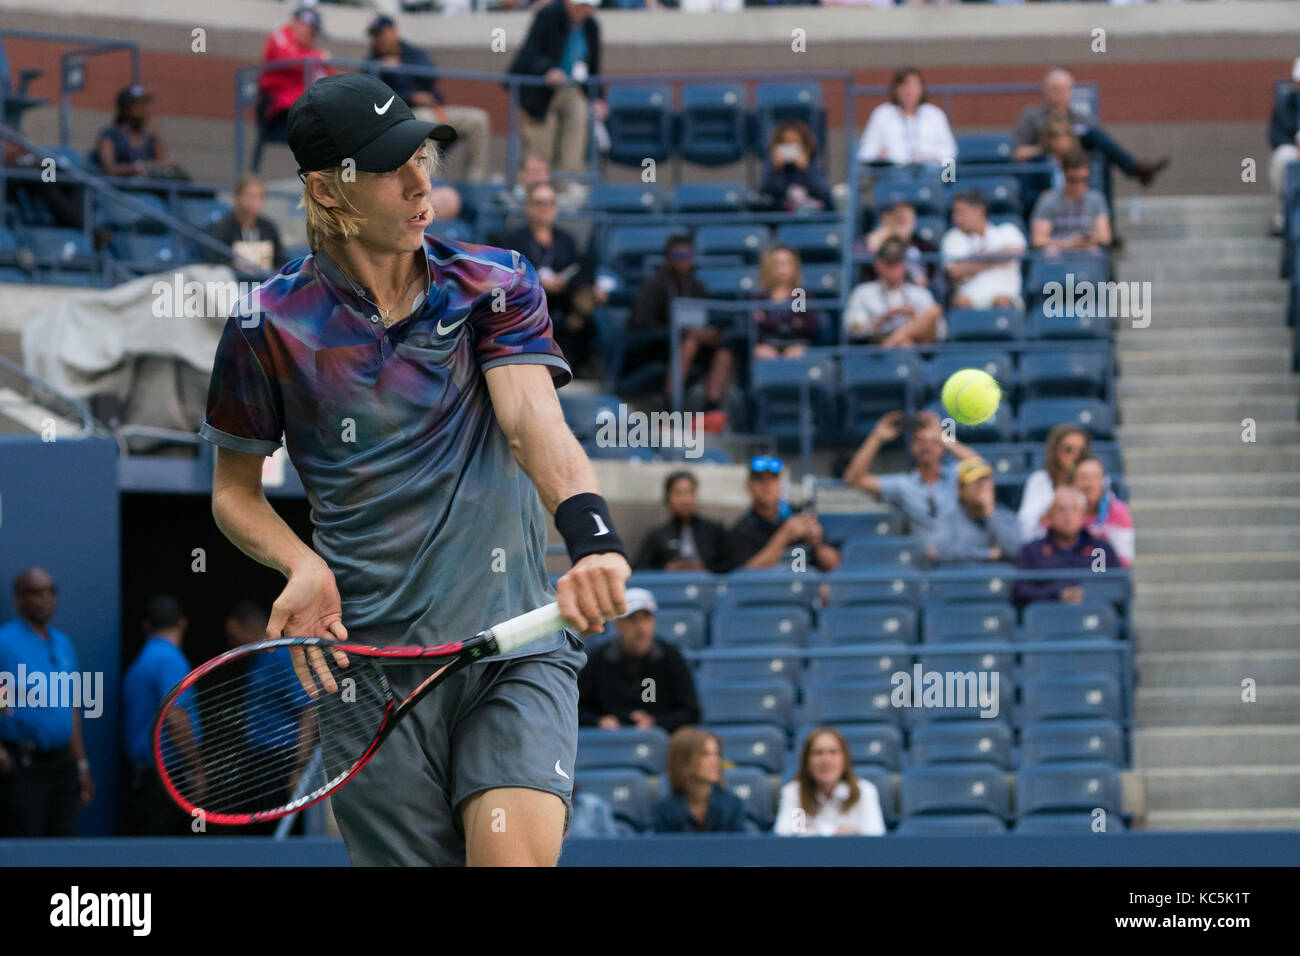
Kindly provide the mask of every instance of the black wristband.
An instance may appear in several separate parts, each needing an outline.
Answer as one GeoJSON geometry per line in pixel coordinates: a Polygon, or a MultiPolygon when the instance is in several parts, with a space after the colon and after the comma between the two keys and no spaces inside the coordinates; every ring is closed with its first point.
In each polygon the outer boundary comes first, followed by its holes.
{"type": "Polygon", "coordinates": [[[555,524],[565,542],[571,561],[575,563],[588,554],[615,552],[626,556],[623,543],[614,528],[607,504],[600,495],[592,493],[581,493],[570,497],[560,504],[555,513],[555,524]]]}

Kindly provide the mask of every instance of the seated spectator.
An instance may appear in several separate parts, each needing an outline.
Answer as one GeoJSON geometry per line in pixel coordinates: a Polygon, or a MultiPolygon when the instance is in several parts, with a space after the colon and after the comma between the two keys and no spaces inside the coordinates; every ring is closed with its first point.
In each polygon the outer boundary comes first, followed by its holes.
{"type": "Polygon", "coordinates": [[[435,182],[431,184],[429,195],[429,202],[434,214],[433,218],[446,221],[460,218],[463,207],[463,202],[458,191],[451,184],[435,182]]]}
{"type": "MultiPolygon", "coordinates": [[[[456,129],[456,153],[464,156],[464,179],[471,182],[483,182],[487,177],[491,131],[488,113],[479,107],[448,105],[438,90],[436,78],[385,71],[380,71],[379,78],[394,90],[411,108],[416,118],[425,122],[448,124],[456,129]]],[[[385,66],[413,66],[433,68],[435,64],[425,52],[401,39],[393,18],[380,14],[372,20],[368,28],[370,47],[366,59],[385,66]]]]}
{"type": "MultiPolygon", "coordinates": [[[[632,367],[657,362],[669,363],[670,308],[672,300],[679,297],[708,298],[707,288],[694,275],[694,247],[690,236],[678,235],[670,238],[665,247],[663,268],[642,280],[628,318],[627,331],[642,333],[643,342],[624,353],[623,367],[632,367]]],[[[728,420],[723,408],[731,381],[734,361],[732,353],[724,343],[722,330],[712,325],[683,330],[681,345],[681,366],[686,386],[702,379],[706,431],[717,432],[723,431],[728,420]],[[703,375],[696,373],[696,366],[702,367],[703,375]]],[[[664,386],[664,395],[672,395],[671,368],[664,386]]]]}
{"type": "Polygon", "coordinates": [[[941,164],[957,157],[957,145],[946,116],[942,109],[928,102],[924,79],[920,71],[913,67],[902,67],[895,72],[890,83],[890,102],[879,105],[873,111],[858,147],[858,160],[864,163],[883,162],[899,165],[920,163],[941,164]]]}
{"type": "Polygon", "coordinates": [[[920,411],[908,424],[911,429],[910,450],[916,468],[909,472],[877,476],[870,473],[869,469],[883,446],[899,437],[904,431],[905,419],[902,411],[893,411],[882,416],[852,458],[843,476],[845,482],[888,504],[906,520],[911,534],[920,541],[926,540],[957,508],[957,468],[955,463],[945,461],[945,452],[950,452],[958,462],[976,454],[962,443],[945,441],[940,420],[934,412],[920,411]]]}
{"type": "Polygon", "coordinates": [[[1273,218],[1272,228],[1274,235],[1281,235],[1284,230],[1282,203],[1286,180],[1287,165],[1300,159],[1300,56],[1293,62],[1292,77],[1293,87],[1282,96],[1275,98],[1270,119],[1268,135],[1272,150],[1270,165],[1270,189],[1278,198],[1279,207],[1273,218]]]}
{"type": "Polygon", "coordinates": [[[877,279],[857,286],[851,294],[843,314],[846,338],[852,343],[899,347],[933,343],[946,336],[941,308],[927,287],[906,281],[905,245],[901,239],[891,237],[884,242],[876,256],[877,279]]]}
{"type": "Polygon", "coordinates": [[[549,162],[538,154],[525,151],[521,155],[514,186],[509,190],[499,195],[499,200],[514,210],[516,206],[520,212],[527,200],[528,191],[534,184],[551,182],[551,170],[549,162]]]}
{"type": "Polygon", "coordinates": [[[723,787],[722,754],[721,742],[713,733],[696,727],[680,727],[670,738],[668,756],[668,795],[655,804],[652,828],[655,832],[747,832],[755,828],[747,822],[743,800],[723,787]]]}
{"type": "Polygon", "coordinates": [[[1087,502],[1086,527],[1092,534],[1107,541],[1119,556],[1122,566],[1131,567],[1135,554],[1135,537],[1132,517],[1128,506],[1109,489],[1104,466],[1099,459],[1090,455],[1083,455],[1077,460],[1070,481],[1071,485],[1084,493],[1087,502]]]}
{"type": "Polygon", "coordinates": [[[817,160],[817,142],[811,129],[804,122],[784,122],[775,128],[768,145],[768,157],[764,164],[758,192],[771,208],[792,212],[806,210],[833,210],[834,205],[825,170],[817,160]]]}
{"type": "Polygon", "coordinates": [[[1040,525],[1051,503],[1055,490],[1068,484],[1075,464],[1080,458],[1091,454],[1091,438],[1086,429],[1074,423],[1064,423],[1053,427],[1046,437],[1044,451],[1044,466],[1031,473],[1026,480],[1017,517],[1022,541],[1027,541],[1040,534],[1040,525]]]}
{"type": "Polygon", "coordinates": [[[812,731],[804,741],[797,774],[782,787],[774,833],[784,836],[883,835],[885,830],[878,791],[871,782],[856,777],[851,764],[847,742],[839,730],[824,725],[812,731]]]}
{"type": "Polygon", "coordinates": [[[188,175],[176,165],[168,162],[166,148],[151,118],[150,107],[152,98],[142,85],[133,85],[122,89],[117,95],[114,123],[100,131],[96,141],[95,154],[101,168],[106,175],[118,177],[137,177],[188,180],[188,175]]]}
{"type": "MultiPolygon", "coordinates": [[[[1086,530],[1086,498],[1078,488],[1066,486],[1056,490],[1047,514],[1047,529],[1045,534],[1023,545],[1016,559],[1016,567],[1021,570],[1074,569],[1115,570],[1122,565],[1110,544],[1086,530]]],[[[1072,603],[1079,603],[1084,597],[1083,579],[1078,576],[1056,580],[1017,580],[1013,590],[1013,599],[1018,604],[1049,599],[1072,603]]]]}
{"type": "Polygon", "coordinates": [[[777,457],[759,456],[751,459],[747,490],[751,499],[751,508],[731,529],[728,540],[731,567],[748,569],[771,568],[782,563],[792,548],[805,550],[808,561],[823,571],[834,570],[840,563],[840,551],[824,540],[822,528],[814,513],[792,507],[781,495],[781,474],[784,463],[777,457]]]}
{"type": "MultiPolygon", "coordinates": [[[[890,238],[897,238],[904,243],[908,282],[926,285],[934,274],[934,266],[921,260],[922,255],[937,253],[940,247],[916,232],[916,215],[914,207],[906,200],[900,198],[892,206],[881,211],[879,225],[865,236],[866,251],[872,255],[877,255],[884,242],[890,238]]],[[[868,264],[864,269],[865,280],[869,281],[878,277],[872,265],[868,264]]]]}
{"type": "Polygon", "coordinates": [[[1063,166],[1065,185],[1059,189],[1050,190],[1039,197],[1031,214],[1031,233],[1033,246],[1051,253],[1078,250],[1092,250],[1108,247],[1112,240],[1108,208],[1104,197],[1099,191],[1088,188],[1090,163],[1087,154],[1079,149],[1064,157],[1063,166]]]}
{"type": "Polygon", "coordinates": [[[495,244],[520,252],[535,268],[540,282],[546,293],[548,309],[553,323],[555,338],[574,371],[575,377],[589,373],[595,350],[592,345],[596,335],[591,317],[596,307],[607,301],[607,293],[594,283],[594,272],[588,259],[579,252],[576,240],[565,230],[556,226],[556,191],[550,183],[541,183],[530,188],[525,207],[526,224],[503,235],[495,244]]]}
{"type": "Polygon", "coordinates": [[[278,229],[273,221],[261,215],[265,202],[266,191],[263,180],[250,173],[239,180],[234,190],[234,207],[208,230],[213,238],[232,246],[234,258],[230,265],[240,276],[261,280],[274,273],[285,262],[284,251],[278,229]]]}
{"type": "Polygon", "coordinates": [[[566,838],[591,838],[614,837],[624,835],[625,831],[615,818],[610,804],[601,796],[580,789],[580,785],[575,781],[572,796],[572,811],[570,817],[569,830],[565,833],[566,838]]]}
{"type": "Polygon", "coordinates": [[[726,543],[726,531],[720,523],[700,517],[697,510],[697,480],[690,471],[674,471],[667,476],[664,487],[664,500],[670,515],[670,521],[648,532],[634,564],[637,570],[695,571],[705,570],[721,573],[729,570],[726,543]]]}
{"type": "Polygon", "coordinates": [[[587,664],[579,676],[579,721],[581,726],[594,726],[607,730],[629,727],[644,729],[659,726],[671,733],[683,725],[698,723],[700,710],[691,669],[677,648],[655,637],[655,618],[657,604],[651,591],[631,587],[625,594],[627,612],[615,621],[618,638],[604,643],[592,650],[587,664]],[[647,701],[647,688],[654,691],[647,701]]]}
{"type": "MultiPolygon", "coordinates": [[[[145,644],[125,673],[123,681],[123,744],[127,770],[123,785],[122,814],[125,834],[135,836],[176,836],[190,832],[190,816],[178,808],[165,791],[153,758],[152,736],[154,717],[162,700],[192,669],[181,648],[188,625],[176,598],[159,594],[148,601],[144,624],[145,644]]],[[[200,734],[199,715],[192,691],[187,691],[188,702],[169,710],[167,730],[183,751],[188,751],[200,734]]]]}
{"type": "Polygon", "coordinates": [[[952,208],[953,227],[944,235],[941,246],[944,268],[953,285],[952,307],[982,309],[1011,307],[1022,308],[1021,257],[1026,248],[1025,237],[1013,223],[994,225],[988,221],[986,200],[978,190],[969,190],[954,197],[952,208]]]}
{"type": "MultiPolygon", "coordinates": [[[[259,121],[265,133],[274,133],[283,131],[287,123],[289,109],[315,79],[328,73],[323,67],[306,69],[302,63],[261,72],[258,79],[259,99],[259,121]]],[[[263,64],[283,60],[310,58],[324,61],[329,58],[329,53],[317,47],[316,43],[323,30],[320,14],[313,6],[300,6],[294,10],[288,22],[271,33],[265,43],[262,58],[263,64]]]]}
{"type": "Polygon", "coordinates": [[[926,556],[933,562],[946,563],[997,561],[1012,561],[1018,553],[1021,542],[1018,523],[1014,512],[996,502],[992,467],[981,457],[970,457],[961,461],[958,467],[958,508],[939,520],[925,547],[926,556]]]}
{"type": "Polygon", "coordinates": [[[1125,175],[1135,179],[1143,186],[1148,186],[1168,164],[1168,159],[1138,161],[1093,122],[1092,118],[1072,103],[1073,77],[1066,69],[1052,68],[1043,79],[1044,102],[1024,108],[1015,132],[1014,162],[1024,162],[1039,157],[1043,152],[1041,141],[1042,126],[1053,116],[1064,118],[1070,122],[1084,149],[1102,153],[1109,163],[1119,168],[1125,175]]]}
{"type": "MultiPolygon", "coordinates": [[[[24,193],[34,205],[42,202],[52,215],[54,225],[81,230],[84,226],[84,186],[66,182],[44,182],[41,178],[44,156],[39,156],[12,140],[0,140],[4,166],[31,172],[36,175],[28,177],[6,175],[3,202],[16,209],[20,193],[24,193]]],[[[103,230],[103,241],[96,242],[96,252],[111,241],[111,231],[103,230]]]]}
{"type": "Polygon", "coordinates": [[[797,252],[788,246],[774,246],[765,251],[760,259],[759,280],[762,298],[770,302],[786,303],[785,308],[765,308],[754,312],[756,327],[756,342],[753,359],[797,358],[803,355],[807,347],[816,341],[819,331],[819,318],[816,312],[808,311],[806,305],[800,306],[809,294],[802,287],[802,266],[797,252]],[[796,299],[796,291],[803,293],[796,299]]]}
{"type": "Polygon", "coordinates": [[[1065,183],[1064,170],[1064,162],[1065,158],[1082,147],[1070,121],[1065,117],[1053,116],[1044,123],[1041,135],[1042,156],[1053,164],[1051,188],[1056,189],[1063,187],[1065,183]]]}

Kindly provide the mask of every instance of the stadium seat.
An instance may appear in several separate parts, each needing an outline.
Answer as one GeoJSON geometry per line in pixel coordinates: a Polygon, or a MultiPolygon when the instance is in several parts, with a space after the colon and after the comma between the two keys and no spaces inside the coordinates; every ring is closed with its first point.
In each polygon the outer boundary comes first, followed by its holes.
{"type": "Polygon", "coordinates": [[[1050,720],[1026,724],[1021,730],[1021,760],[1028,765],[1066,761],[1107,763],[1118,768],[1125,765],[1124,736],[1118,724],[1109,720],[1050,720]]]}
{"type": "Polygon", "coordinates": [[[875,605],[829,606],[821,612],[813,643],[817,645],[830,645],[884,642],[914,643],[918,640],[917,613],[914,608],[905,604],[881,604],[875,605]]]}
{"type": "Polygon", "coordinates": [[[667,85],[614,85],[609,88],[606,95],[608,114],[605,122],[610,138],[609,160],[617,164],[641,168],[646,157],[661,163],[671,155],[673,144],[672,88],[667,85]]]}
{"type": "Polygon", "coordinates": [[[948,227],[945,218],[941,216],[918,216],[914,228],[914,234],[924,241],[934,245],[939,246],[948,227]]]}
{"type": "Polygon", "coordinates": [[[808,672],[808,680],[822,684],[842,682],[857,682],[875,680],[912,667],[913,648],[903,644],[887,646],[874,643],[870,645],[836,644],[838,651],[852,656],[819,657],[811,659],[808,672]]]}
{"type": "Polygon", "coordinates": [[[868,536],[873,534],[882,535],[896,534],[898,525],[896,516],[891,513],[879,512],[820,512],[819,517],[825,540],[838,546],[848,539],[868,536]]]}
{"type": "Polygon", "coordinates": [[[559,398],[566,422],[574,433],[580,440],[594,438],[604,423],[612,417],[616,423],[620,401],[617,396],[605,394],[581,393],[569,394],[561,391],[559,398]]]}
{"type": "Polygon", "coordinates": [[[924,380],[923,368],[917,357],[894,350],[845,355],[840,364],[840,393],[842,426],[845,437],[852,441],[862,441],[883,414],[897,409],[914,410],[923,398],[924,380]]]}
{"type": "Polygon", "coordinates": [[[1083,311],[1069,310],[1056,314],[1049,314],[1047,303],[1040,303],[1030,307],[1026,331],[1027,338],[1047,341],[1056,340],[1082,340],[1093,342],[1109,338],[1113,332],[1110,318],[1083,311]]]}
{"type": "Polygon", "coordinates": [[[824,106],[821,85],[815,82],[778,82],[756,84],[755,91],[753,148],[758,155],[767,158],[767,146],[777,125],[789,121],[802,122],[808,125],[821,148],[826,147],[826,110],[824,106]]]}
{"type": "Polygon", "coordinates": [[[678,212],[689,213],[721,213],[740,212],[745,209],[748,187],[742,182],[703,183],[683,182],[676,185],[673,190],[672,201],[673,208],[678,212]]]}
{"type": "Polygon", "coordinates": [[[144,272],[152,272],[179,265],[185,261],[185,257],[177,255],[175,246],[170,236],[147,234],[123,233],[115,237],[113,244],[118,252],[118,257],[129,264],[134,269],[144,272]]]}
{"type": "Polygon", "coordinates": [[[1016,786],[1017,816],[1022,818],[1037,812],[1050,812],[1091,811],[1097,808],[1105,810],[1108,816],[1120,816],[1122,802],[1120,776],[1114,767],[1099,763],[1060,763],[1041,765],[1022,765],[1017,775],[1016,786]]]}
{"type": "Polygon", "coordinates": [[[1004,401],[998,407],[993,417],[986,421],[972,425],[956,423],[940,402],[932,402],[927,408],[942,420],[953,421],[955,440],[966,444],[1005,443],[1011,441],[1015,435],[1015,421],[1009,401],[1004,401]]]}
{"type": "Polygon", "coordinates": [[[46,227],[29,227],[24,231],[26,241],[41,264],[55,264],[66,267],[87,266],[95,255],[87,236],[79,230],[50,226],[46,227]]]}
{"type": "Polygon", "coordinates": [[[901,724],[901,708],[894,708],[890,698],[894,688],[887,678],[869,681],[834,681],[808,682],[805,687],[805,701],[802,717],[804,723],[819,725],[827,724],[884,722],[901,724]]]}
{"type": "Polygon", "coordinates": [[[779,774],[784,766],[786,750],[786,736],[783,731],[771,726],[719,726],[706,728],[720,739],[725,759],[740,766],[756,768],[766,773],[779,774]]]}
{"type": "Polygon", "coordinates": [[[854,764],[853,772],[861,780],[871,783],[876,789],[884,821],[889,826],[895,825],[899,819],[897,786],[892,772],[875,764],[854,764]]]}
{"type": "Polygon", "coordinates": [[[684,160],[699,165],[716,166],[741,161],[746,145],[746,90],[743,84],[699,84],[683,86],[678,150],[684,160]]]}
{"type": "Polygon", "coordinates": [[[1084,427],[1094,439],[1109,439],[1113,434],[1114,414],[1110,405],[1098,399],[1060,398],[1029,399],[1021,403],[1017,424],[1020,439],[1024,441],[1043,441],[1053,426],[1064,423],[1075,423],[1084,427]]]}
{"type": "Polygon", "coordinates": [[[781,567],[767,569],[739,569],[730,573],[727,577],[724,589],[719,592],[718,604],[734,607],[750,607],[768,605],[797,605],[810,610],[817,601],[821,577],[819,572],[812,570],[800,572],[781,567]]]}
{"type": "Polygon", "coordinates": [[[919,607],[921,601],[922,581],[916,572],[892,574],[845,571],[838,570],[827,575],[825,580],[829,590],[827,606],[841,606],[904,603],[919,607]]]}
{"type": "Polygon", "coordinates": [[[752,363],[750,393],[753,404],[753,431],[775,437],[779,442],[790,443],[799,439],[805,427],[805,420],[818,438],[825,439],[830,435],[835,419],[834,404],[835,385],[834,366],[831,361],[804,356],[800,358],[785,358],[758,360],[752,363]]]}
{"type": "Polygon", "coordinates": [[[580,773],[594,769],[633,769],[652,774],[665,773],[667,766],[668,734],[660,727],[646,729],[622,728],[612,730],[584,727],[578,731],[577,766],[580,773]]]}
{"type": "Polygon", "coordinates": [[[1121,833],[1126,831],[1126,827],[1121,817],[1117,814],[1108,814],[1105,818],[1104,829],[1095,829],[1096,818],[1090,813],[1037,813],[1021,819],[1015,824],[1011,832],[1015,834],[1050,836],[1066,836],[1121,833]]]}
{"type": "Polygon", "coordinates": [[[1020,383],[1025,399],[1059,397],[1105,398],[1109,384],[1112,359],[1109,353],[1098,350],[1090,351],[1072,350],[1058,353],[1032,352],[1023,355],[1020,364],[1020,383]]]}
{"type": "Polygon", "coordinates": [[[1023,634],[1025,641],[1046,640],[1060,638],[1099,637],[1117,639],[1121,636],[1118,618],[1110,603],[1099,601],[1089,601],[1074,603],[1040,601],[1029,604],[1024,611],[1023,634]]]}
{"type": "Polygon", "coordinates": [[[973,813],[975,814],[962,813],[958,814],[918,816],[903,820],[894,832],[899,836],[972,836],[1001,835],[1007,833],[1006,824],[998,817],[991,814],[973,813]]]}
{"type": "Polygon", "coordinates": [[[802,660],[799,655],[800,647],[780,644],[765,644],[762,649],[766,656],[752,659],[706,659],[701,661],[698,676],[701,681],[712,684],[741,683],[778,678],[788,680],[797,691],[802,682],[802,660]]]}
{"type": "Polygon", "coordinates": [[[1123,614],[1131,597],[1132,589],[1131,579],[1127,571],[1114,569],[1105,574],[1093,574],[1081,582],[1084,590],[1084,598],[1085,602],[1098,601],[1112,604],[1123,614]]]}
{"type": "Polygon", "coordinates": [[[782,678],[765,681],[715,685],[702,682],[697,687],[702,711],[702,720],[710,724],[760,724],[775,725],[788,731],[794,723],[794,691],[790,683],[782,678]]]}
{"type": "Polygon", "coordinates": [[[1036,304],[1049,297],[1053,291],[1064,300],[1070,288],[1080,289],[1083,283],[1101,283],[1107,279],[1107,262],[1104,254],[1092,253],[1075,253],[1033,259],[1029,262],[1023,288],[1026,303],[1030,305],[1036,304]]]}
{"type": "Polygon", "coordinates": [[[968,763],[948,765],[915,766],[903,771],[901,790],[901,811],[904,819],[922,814],[969,812],[987,813],[1005,819],[1010,816],[1010,791],[1005,770],[993,764],[968,763]]]}
{"type": "MultiPolygon", "coordinates": [[[[149,214],[164,215],[169,213],[167,203],[157,195],[149,193],[131,192],[126,194],[131,202],[130,206],[111,197],[97,196],[95,203],[95,221],[100,226],[116,230],[156,233],[165,232],[167,227],[149,214]]],[[[194,221],[194,225],[205,228],[211,223],[194,221]]]]}
{"type": "Polygon", "coordinates": [[[1021,338],[1023,327],[1023,317],[1020,311],[1015,309],[951,309],[945,314],[949,332],[949,341],[955,342],[970,341],[1013,341],[1021,338]]]}
{"type": "Polygon", "coordinates": [[[1005,401],[1014,391],[1016,377],[1012,357],[1007,351],[977,350],[955,352],[947,351],[939,353],[925,363],[923,372],[926,389],[927,400],[934,401],[940,398],[943,385],[951,375],[958,371],[969,368],[981,369],[992,375],[1002,389],[1005,401]]]}
{"type": "Polygon", "coordinates": [[[748,299],[758,291],[758,270],[752,266],[732,266],[730,267],[704,267],[695,269],[695,276],[704,286],[710,298],[731,299],[748,299]]]}
{"type": "Polygon", "coordinates": [[[979,637],[991,640],[1011,641],[1015,639],[1016,619],[1014,607],[1007,601],[993,601],[985,600],[942,603],[930,602],[924,606],[922,636],[923,642],[936,643],[958,637],[979,637]]]}
{"type": "Polygon", "coordinates": [[[1014,583],[1009,570],[977,567],[947,569],[931,576],[927,583],[927,598],[930,602],[943,603],[998,600],[1010,600],[1014,583]]]}
{"type": "Polygon", "coordinates": [[[980,454],[994,470],[997,477],[1025,476],[1029,471],[1029,456],[1021,443],[1012,442],[1003,444],[997,443],[984,443],[979,449],[980,454]]]}
{"type": "Polygon", "coordinates": [[[708,613],[714,606],[720,578],[706,572],[677,572],[638,570],[633,572],[627,583],[627,587],[645,588],[654,594],[661,610],[667,605],[681,605],[708,613]]]}
{"type": "Polygon", "coordinates": [[[1107,645],[1088,650],[1056,651],[1023,651],[1022,656],[1022,677],[1026,680],[1049,677],[1110,677],[1125,685],[1127,668],[1126,645],[1116,641],[1100,641],[1099,644],[1107,645]]]}
{"type": "Polygon", "coordinates": [[[979,719],[974,721],[958,720],[933,722],[916,727],[913,731],[909,753],[914,763],[920,765],[984,762],[992,763],[1005,770],[1012,770],[1012,734],[1009,724],[997,719],[979,719]]]}
{"type": "Polygon", "coordinates": [[[917,217],[933,215],[947,216],[947,202],[943,183],[939,180],[888,179],[877,183],[873,186],[872,207],[878,211],[887,209],[899,201],[908,202],[914,207],[917,217]]]}
{"type": "Polygon", "coordinates": [[[726,788],[740,798],[744,803],[747,817],[762,830],[770,830],[775,822],[776,801],[771,776],[762,770],[754,767],[738,767],[726,772],[724,779],[726,788]]]}
{"type": "Polygon", "coordinates": [[[656,613],[655,628],[656,636],[671,643],[680,649],[699,649],[707,644],[707,617],[705,611],[697,608],[674,606],[660,606],[656,613]]]}
{"type": "Polygon", "coordinates": [[[962,163],[1011,162],[1014,145],[1011,137],[1003,134],[964,134],[957,137],[959,170],[962,163]]]}
{"type": "Polygon", "coordinates": [[[712,644],[716,647],[731,647],[749,645],[782,645],[807,646],[811,627],[811,615],[805,607],[797,605],[775,605],[767,607],[738,607],[724,604],[714,611],[711,624],[712,644]]]}
{"type": "Polygon", "coordinates": [[[841,551],[842,566],[850,568],[859,565],[886,565],[895,564],[907,567],[920,566],[925,563],[924,553],[914,537],[908,536],[873,536],[865,538],[852,539],[845,543],[841,551]]]}
{"type": "Polygon", "coordinates": [[[843,270],[840,264],[814,264],[804,264],[802,271],[802,282],[809,298],[836,298],[840,296],[843,274],[843,270]]]}
{"type": "Polygon", "coordinates": [[[1123,718],[1123,703],[1119,682],[1109,677],[1085,677],[1070,678],[1048,677],[1027,680],[1022,687],[1023,702],[1020,717],[1022,725],[1044,720],[1106,719],[1118,722],[1123,718]]]}
{"type": "Polygon", "coordinates": [[[630,283],[638,281],[643,274],[645,257],[654,254],[661,254],[669,238],[682,233],[682,229],[676,226],[642,225],[623,225],[611,227],[606,235],[604,246],[604,263],[622,275],[630,283]]]}
{"type": "Polygon", "coordinates": [[[698,256],[729,255],[741,256],[746,265],[756,265],[763,250],[769,243],[771,237],[769,228],[760,224],[717,224],[698,226],[694,236],[695,251],[698,256]]]}
{"type": "Polygon", "coordinates": [[[217,199],[201,197],[186,197],[179,200],[179,216],[187,222],[199,228],[207,229],[219,222],[231,208],[217,199]]]}
{"type": "Polygon", "coordinates": [[[659,187],[650,183],[628,184],[595,183],[588,189],[587,206],[592,211],[623,215],[654,214],[660,212],[663,204],[659,187]]]}
{"type": "Polygon", "coordinates": [[[622,769],[595,769],[575,772],[575,787],[603,798],[610,806],[616,818],[626,822],[638,831],[644,831],[651,825],[653,801],[651,789],[651,778],[640,770],[622,769]]]}
{"type": "Polygon", "coordinates": [[[842,229],[836,222],[825,223],[786,223],[777,228],[775,239],[777,244],[791,247],[796,251],[804,264],[815,263],[838,262],[842,255],[842,229]]]}
{"type": "Polygon", "coordinates": [[[957,191],[963,192],[974,189],[979,190],[987,204],[988,215],[1003,214],[1011,214],[1020,215],[1023,211],[1019,180],[1013,176],[968,176],[959,178],[954,186],[957,191]]]}

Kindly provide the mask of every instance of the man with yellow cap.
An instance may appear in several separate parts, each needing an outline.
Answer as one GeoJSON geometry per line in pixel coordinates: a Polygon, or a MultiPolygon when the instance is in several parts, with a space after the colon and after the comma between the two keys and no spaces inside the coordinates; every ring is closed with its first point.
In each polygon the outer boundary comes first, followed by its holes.
{"type": "Polygon", "coordinates": [[[1020,534],[1015,514],[1007,508],[996,503],[992,467],[981,457],[968,457],[960,462],[958,470],[958,507],[939,520],[926,542],[925,553],[933,562],[948,563],[1013,560],[1020,547],[1020,534]]]}

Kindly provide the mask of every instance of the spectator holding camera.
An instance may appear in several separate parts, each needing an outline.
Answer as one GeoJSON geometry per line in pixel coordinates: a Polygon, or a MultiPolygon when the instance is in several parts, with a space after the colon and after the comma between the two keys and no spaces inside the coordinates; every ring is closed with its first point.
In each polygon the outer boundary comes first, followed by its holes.
{"type": "Polygon", "coordinates": [[[1104,465],[1099,459],[1090,455],[1081,455],[1075,464],[1070,482],[1072,486],[1083,492],[1087,501],[1086,527],[1094,535],[1107,541],[1119,556],[1122,566],[1128,567],[1132,564],[1135,554],[1135,538],[1132,517],[1128,506],[1109,489],[1104,465]]]}
{"type": "Polygon", "coordinates": [[[797,774],[782,787],[774,833],[783,836],[884,835],[885,829],[878,791],[871,782],[856,777],[851,764],[847,742],[842,733],[832,727],[822,726],[813,730],[804,741],[797,774]]]}
{"type": "Polygon", "coordinates": [[[776,126],[768,145],[768,158],[764,165],[758,192],[770,207],[788,212],[829,210],[835,208],[824,168],[816,161],[817,143],[811,129],[803,122],[785,122],[776,126]]]}
{"type": "MultiPolygon", "coordinates": [[[[877,255],[886,241],[894,237],[903,243],[906,266],[906,277],[909,282],[924,285],[928,283],[934,272],[934,266],[923,261],[921,256],[938,252],[939,247],[916,231],[916,212],[914,206],[904,198],[898,198],[893,204],[880,212],[880,220],[876,227],[865,236],[866,251],[873,256],[877,255]]],[[[876,270],[868,263],[864,272],[868,280],[877,278],[876,270]]]]}
{"type": "MultiPolygon", "coordinates": [[[[1111,570],[1121,568],[1121,562],[1110,544],[1086,529],[1087,503],[1083,492],[1072,486],[1057,488],[1047,513],[1048,526],[1045,534],[1022,546],[1015,564],[1019,570],[1076,569],[1111,570]]],[[[1062,579],[1017,581],[1013,590],[1013,600],[1019,604],[1040,600],[1056,600],[1076,604],[1084,599],[1082,579],[1076,576],[1062,579]]]]}
{"type": "Polygon", "coordinates": [[[1021,541],[1019,528],[1015,514],[996,502],[992,468],[984,459],[974,456],[962,460],[958,467],[958,508],[939,520],[925,547],[926,556],[933,562],[948,563],[1014,560],[1019,551],[1021,541]]]}
{"type": "Polygon", "coordinates": [[[758,569],[776,567],[791,548],[805,548],[810,562],[823,572],[837,568],[841,560],[839,551],[824,540],[822,528],[814,513],[793,508],[781,496],[781,474],[784,466],[780,458],[769,456],[757,456],[751,460],[747,489],[751,499],[751,508],[731,529],[728,540],[732,568],[758,569]]]}

